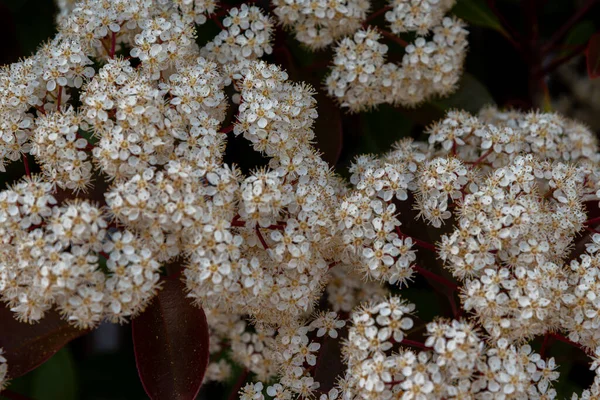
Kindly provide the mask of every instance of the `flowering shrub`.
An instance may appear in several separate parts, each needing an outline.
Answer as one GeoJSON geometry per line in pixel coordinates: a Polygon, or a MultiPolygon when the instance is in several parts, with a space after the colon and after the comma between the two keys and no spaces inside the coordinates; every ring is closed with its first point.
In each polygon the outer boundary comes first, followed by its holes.
{"type": "MultiPolygon", "coordinates": [[[[0,69],[0,170],[14,181],[0,192],[0,387],[35,368],[71,340],[107,323],[131,323],[138,372],[150,399],[195,399],[203,383],[235,381],[231,399],[545,399],[558,397],[554,385],[561,380],[558,357],[549,356],[553,342],[561,341],[587,354],[595,372],[600,352],[600,213],[600,153],[596,136],[584,123],[548,110],[505,109],[476,98],[478,111],[446,106],[442,117],[426,126],[423,139],[404,137],[380,153],[357,155],[343,174],[318,148],[317,126],[333,103],[350,116],[385,104],[406,108],[438,103],[463,87],[469,28],[452,0],[395,0],[372,14],[370,1],[280,1],[230,6],[203,0],[58,0],[57,33],[34,54],[0,69]],[[329,49],[322,81],[325,97],[309,83],[292,79],[274,52],[294,57],[280,41],[286,31],[309,51],[329,49]],[[448,306],[431,320],[419,317],[420,303],[411,300],[407,287],[423,283],[448,306]],[[227,147],[244,140],[261,158],[248,169],[227,147]],[[200,39],[199,30],[209,23],[219,27],[217,35],[200,39]]],[[[596,398],[600,392],[599,374],[588,389],[572,398],[596,398]]]]}

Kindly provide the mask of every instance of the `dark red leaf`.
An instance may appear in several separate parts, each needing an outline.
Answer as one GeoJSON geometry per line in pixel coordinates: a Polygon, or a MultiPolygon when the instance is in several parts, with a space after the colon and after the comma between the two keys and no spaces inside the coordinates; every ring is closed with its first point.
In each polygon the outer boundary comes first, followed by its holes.
{"type": "Polygon", "coordinates": [[[200,388],[208,365],[209,355],[209,340],[208,325],[203,310],[192,305],[190,299],[186,297],[184,285],[178,278],[164,279],[164,286],[152,303],[142,314],[133,320],[132,325],[133,339],[138,372],[146,392],[152,400],[191,400],[196,398],[200,388]]]}
{"type": "Polygon", "coordinates": [[[55,312],[48,312],[44,318],[38,323],[34,324],[21,323],[14,319],[14,313],[4,306],[0,306],[0,348],[4,349],[6,358],[9,364],[9,370],[10,378],[17,378],[34,369],[45,362],[59,350],[72,340],[89,332],[85,330],[81,330],[70,325],[55,312]]]}
{"type": "Polygon", "coordinates": [[[597,32],[590,38],[586,52],[588,74],[591,79],[594,79],[600,77],[600,32],[597,32]]]}

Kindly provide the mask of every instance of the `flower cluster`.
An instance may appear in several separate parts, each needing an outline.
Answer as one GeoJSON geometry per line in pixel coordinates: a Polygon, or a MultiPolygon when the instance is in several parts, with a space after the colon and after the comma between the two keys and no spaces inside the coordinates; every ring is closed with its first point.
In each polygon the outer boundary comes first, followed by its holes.
{"type": "Polygon", "coordinates": [[[242,67],[234,65],[248,60],[254,60],[272,52],[271,42],[274,27],[270,18],[263,13],[261,9],[255,6],[248,6],[243,3],[239,9],[234,7],[228,11],[228,16],[224,19],[222,24],[224,28],[214,39],[201,49],[201,55],[217,62],[226,68],[230,74],[234,71],[238,71],[242,67]]]}
{"type": "MultiPolygon", "coordinates": [[[[162,274],[177,275],[184,281],[188,299],[206,310],[211,336],[207,381],[229,379],[235,362],[257,378],[241,388],[241,399],[300,399],[320,396],[320,400],[414,398],[555,398],[552,382],[559,378],[553,358],[546,360],[524,342],[545,335],[559,335],[591,354],[600,346],[600,235],[579,235],[584,228],[594,233],[598,220],[591,215],[600,198],[600,158],[596,139],[585,126],[554,113],[506,111],[487,106],[477,116],[455,109],[426,129],[427,141],[400,140],[386,154],[358,156],[350,167],[348,182],[333,171],[314,146],[318,104],[311,86],[290,81],[284,69],[259,59],[273,51],[274,22],[261,7],[244,5],[226,10],[221,33],[202,48],[196,44],[196,25],[206,22],[217,6],[211,0],[61,0],[57,35],[32,56],[0,70],[0,165],[23,158],[27,176],[0,192],[0,297],[21,321],[36,322],[54,307],[75,327],[90,328],[105,320],[121,322],[140,313],[161,287],[162,274]],[[419,274],[447,299],[454,319],[419,320],[416,306],[393,294],[419,274]],[[266,161],[248,172],[226,161],[226,140],[246,140],[266,161]],[[344,355],[335,384],[321,377],[323,353],[338,350],[344,355]],[[28,163],[34,159],[42,174],[31,174],[28,163]]],[[[446,15],[452,0],[394,0],[386,17],[396,34],[416,30],[418,37],[406,47],[401,64],[386,62],[388,47],[379,42],[382,31],[366,27],[367,1],[303,2],[275,1],[274,14],[309,47],[319,48],[341,38],[326,88],[344,106],[355,112],[384,103],[410,106],[453,91],[459,79],[467,44],[464,23],[446,15]]],[[[8,371],[0,354],[0,386],[8,371]]],[[[583,397],[599,393],[599,379],[583,397]]]]}
{"type": "Polygon", "coordinates": [[[83,190],[89,186],[92,176],[92,165],[89,154],[85,151],[88,145],[87,140],[79,135],[80,117],[71,107],[62,112],[58,111],[48,112],[36,120],[36,127],[32,140],[32,147],[31,154],[35,156],[40,165],[46,180],[54,183],[62,189],[83,190]]]}
{"type": "Polygon", "coordinates": [[[43,181],[39,176],[32,176],[14,185],[7,190],[0,192],[0,231],[2,235],[2,260],[0,264],[0,290],[3,299],[22,321],[31,322],[39,321],[54,304],[72,324],[84,328],[91,327],[105,319],[120,321],[143,310],[158,288],[160,263],[153,259],[151,251],[143,246],[131,232],[118,230],[109,226],[107,219],[98,207],[86,200],[63,201],[60,205],[52,193],[52,184],[43,181]],[[104,260],[108,274],[103,273],[100,268],[101,256],[104,260]]]}
{"type": "Polygon", "coordinates": [[[344,38],[335,49],[334,66],[326,81],[329,94],[340,102],[341,106],[355,112],[374,107],[383,103],[407,106],[415,106],[435,96],[444,96],[454,91],[460,78],[467,47],[467,32],[462,21],[454,18],[445,17],[440,24],[432,28],[430,40],[425,36],[418,36],[413,43],[406,46],[401,65],[385,61],[388,47],[379,42],[381,36],[378,31],[370,28],[357,31],[353,36],[344,38]]]}
{"type": "MultiPolygon", "coordinates": [[[[328,339],[338,339],[338,331],[345,326],[345,321],[338,319],[338,315],[334,312],[317,314],[312,321],[306,325],[292,326],[269,332],[268,340],[263,342],[265,347],[262,353],[263,358],[253,358],[253,360],[260,360],[261,363],[247,368],[251,371],[256,373],[259,380],[265,381],[269,375],[263,375],[264,365],[274,367],[272,376],[278,375],[277,383],[266,387],[266,392],[272,399],[311,398],[320,386],[313,376],[318,367],[319,360],[317,356],[324,341],[328,339]]],[[[262,382],[247,384],[241,391],[241,399],[254,399],[257,391],[263,387],[262,382]]],[[[248,349],[257,352],[259,348],[254,345],[248,349]]],[[[264,328],[260,328],[260,332],[264,334],[264,328]]],[[[255,336],[244,333],[248,337],[255,336]]]]}
{"type": "Polygon", "coordinates": [[[456,0],[394,0],[390,2],[392,9],[385,14],[385,18],[390,24],[392,32],[397,33],[415,31],[421,35],[427,34],[432,28],[440,23],[446,13],[451,9],[456,0]]]}
{"type": "Polygon", "coordinates": [[[358,30],[370,6],[370,2],[365,0],[336,0],[327,2],[314,0],[275,0],[271,3],[275,6],[273,11],[283,25],[290,28],[294,31],[297,40],[311,48],[318,49],[325,47],[337,40],[358,30]]]}
{"type": "Polygon", "coordinates": [[[341,399],[387,399],[392,397],[429,399],[450,398],[469,398],[482,399],[489,398],[516,399],[553,398],[556,393],[550,385],[559,377],[554,359],[544,360],[527,345],[513,346],[505,339],[486,344],[475,327],[470,323],[460,320],[438,320],[427,324],[426,340],[421,351],[414,351],[407,348],[416,344],[408,340],[404,341],[404,330],[412,328],[412,320],[402,315],[414,309],[414,305],[405,304],[401,299],[393,297],[387,301],[363,307],[351,315],[353,323],[343,350],[348,366],[344,377],[338,385],[342,393],[341,399]]]}
{"type": "Polygon", "coordinates": [[[261,62],[254,62],[234,76],[242,98],[234,131],[247,137],[256,149],[271,158],[268,168],[254,171],[250,176],[207,174],[208,182],[215,187],[203,197],[196,199],[205,203],[206,210],[201,223],[205,224],[194,236],[194,240],[186,249],[191,255],[185,274],[190,295],[211,308],[224,303],[231,309],[241,308],[262,321],[279,324],[293,321],[310,310],[321,294],[329,265],[336,260],[331,250],[335,244],[334,207],[343,188],[310,144],[313,135],[312,125],[316,117],[315,104],[310,87],[288,83],[286,74],[277,67],[261,62]],[[214,193],[212,204],[205,199],[214,193]]]}
{"type": "Polygon", "coordinates": [[[564,164],[540,163],[530,155],[526,157],[517,157],[509,166],[497,169],[479,190],[465,196],[460,207],[459,227],[450,235],[443,238],[441,256],[450,270],[457,276],[465,280],[464,295],[465,309],[474,310],[481,319],[484,327],[494,336],[521,338],[543,333],[558,323],[560,303],[551,299],[561,298],[566,286],[565,276],[559,265],[568,253],[573,237],[581,228],[586,219],[581,198],[583,189],[584,171],[564,164]]]}

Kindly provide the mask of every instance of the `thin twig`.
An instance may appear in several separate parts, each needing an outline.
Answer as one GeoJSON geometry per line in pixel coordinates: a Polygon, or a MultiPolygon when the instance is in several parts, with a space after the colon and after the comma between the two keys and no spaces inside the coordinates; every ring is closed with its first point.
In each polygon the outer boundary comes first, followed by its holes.
{"type": "Polygon", "coordinates": [[[418,265],[414,264],[412,267],[417,273],[425,277],[435,281],[443,285],[449,289],[454,292],[454,291],[458,290],[459,286],[455,283],[422,267],[418,265]]]}
{"type": "Polygon", "coordinates": [[[431,350],[422,343],[417,341],[407,339],[403,339],[400,343],[401,345],[405,345],[418,348],[424,350],[431,350]]]}
{"type": "Polygon", "coordinates": [[[244,369],[244,370],[240,375],[228,399],[229,400],[234,400],[239,398],[239,392],[243,386],[247,379],[249,374],[249,370],[248,369],[244,369]]]}
{"type": "Polygon", "coordinates": [[[258,237],[262,245],[265,250],[269,249],[269,247],[261,233],[258,224],[255,226],[255,230],[258,237]]]}
{"type": "Polygon", "coordinates": [[[62,99],[62,95],[63,87],[61,86],[59,86],[58,90],[57,101],[56,106],[57,110],[60,110],[61,103],[62,99]]]}
{"type": "Polygon", "coordinates": [[[219,19],[216,15],[217,14],[213,14],[211,17],[211,18],[220,29],[224,31],[227,30],[223,25],[219,19]]]}
{"type": "Polygon", "coordinates": [[[27,156],[26,154],[23,154],[22,157],[26,174],[27,177],[30,177],[31,175],[30,169],[27,156]]]}
{"type": "Polygon", "coordinates": [[[234,130],[234,124],[232,124],[218,131],[221,133],[222,133],[226,134],[234,130]]]}
{"type": "Polygon", "coordinates": [[[590,226],[594,224],[600,223],[600,217],[595,217],[597,218],[593,218],[584,222],[584,226],[590,226]]]}
{"type": "Polygon", "coordinates": [[[545,355],[548,348],[550,344],[552,339],[552,335],[548,333],[544,336],[544,339],[539,353],[542,358],[545,358],[545,355]]]}
{"type": "Polygon", "coordinates": [[[385,37],[395,42],[401,46],[406,47],[410,44],[398,36],[397,36],[391,32],[378,28],[378,32],[382,34],[385,37]]]}
{"type": "Polygon", "coordinates": [[[577,10],[575,14],[556,32],[542,48],[542,53],[546,53],[550,51],[575,24],[596,4],[598,0],[588,0],[582,7],[577,10]]]}
{"type": "Polygon", "coordinates": [[[466,162],[467,164],[471,164],[473,168],[474,167],[478,165],[493,152],[493,148],[491,148],[486,152],[474,162],[466,162]]]}
{"type": "Polygon", "coordinates": [[[383,14],[393,9],[393,7],[389,6],[387,6],[380,9],[372,14],[363,22],[363,26],[365,27],[373,20],[383,14]]]}
{"type": "Polygon", "coordinates": [[[570,60],[583,52],[587,48],[587,44],[583,44],[578,46],[571,52],[561,57],[555,59],[538,74],[542,77],[545,76],[552,72],[557,68],[570,60]]]}
{"type": "Polygon", "coordinates": [[[109,57],[112,59],[113,59],[115,55],[116,45],[116,33],[114,32],[112,32],[111,45],[109,57]]]}
{"type": "Polygon", "coordinates": [[[566,337],[562,335],[554,333],[551,333],[550,336],[555,339],[560,341],[571,345],[578,348],[587,354],[591,353],[590,352],[590,351],[585,348],[580,344],[572,341],[566,337]]]}
{"type": "Polygon", "coordinates": [[[409,238],[418,246],[431,251],[433,252],[437,252],[435,245],[432,244],[405,234],[400,231],[399,227],[396,227],[396,232],[400,238],[404,239],[409,238]]]}
{"type": "Polygon", "coordinates": [[[487,0],[488,6],[494,14],[499,20],[503,28],[500,32],[518,51],[522,50],[522,46],[519,42],[519,34],[512,26],[504,16],[503,14],[499,12],[495,5],[495,0],[487,0]]]}

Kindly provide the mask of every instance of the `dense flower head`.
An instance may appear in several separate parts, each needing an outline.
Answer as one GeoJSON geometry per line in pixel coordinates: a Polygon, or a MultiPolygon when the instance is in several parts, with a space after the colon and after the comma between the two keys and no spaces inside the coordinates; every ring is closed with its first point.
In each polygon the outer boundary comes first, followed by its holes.
{"type": "Polygon", "coordinates": [[[297,40],[310,47],[317,49],[325,47],[337,40],[359,29],[362,21],[366,18],[366,14],[370,6],[369,1],[361,0],[336,0],[327,2],[314,0],[275,0],[271,3],[275,6],[273,11],[283,25],[291,28],[294,32],[297,40]]]}
{"type": "Polygon", "coordinates": [[[159,288],[158,279],[159,263],[151,258],[151,252],[142,246],[131,232],[111,229],[101,210],[86,200],[64,201],[60,205],[52,194],[52,185],[38,176],[31,176],[0,193],[1,202],[0,229],[3,233],[2,260],[0,271],[0,287],[2,298],[17,315],[20,320],[31,322],[39,321],[54,304],[72,324],[86,328],[94,325],[106,318],[117,321],[140,312],[159,288]],[[109,272],[106,276],[99,268],[100,255],[109,253],[106,265],[109,272]]]}
{"type": "Polygon", "coordinates": [[[464,23],[456,18],[445,17],[440,23],[433,28],[430,36],[419,36],[411,43],[407,45],[401,64],[386,62],[388,47],[380,43],[381,36],[378,31],[370,28],[359,30],[352,35],[341,40],[335,50],[334,66],[326,81],[329,94],[340,102],[341,106],[355,112],[371,108],[383,103],[412,107],[434,97],[447,95],[455,90],[461,74],[467,46],[467,32],[464,28],[464,23]]]}
{"type": "MultiPolygon", "coordinates": [[[[477,115],[454,109],[426,128],[427,141],[401,139],[386,153],[358,155],[351,164],[347,181],[331,169],[315,146],[315,125],[321,111],[313,86],[292,80],[283,68],[260,59],[273,53],[275,22],[261,6],[244,4],[222,11],[221,33],[201,47],[196,41],[196,25],[218,17],[214,0],[60,0],[57,34],[32,56],[0,69],[0,172],[7,163],[23,159],[27,175],[0,192],[0,298],[21,322],[37,323],[53,308],[77,328],[92,328],[104,321],[123,322],[140,314],[159,291],[167,273],[183,280],[186,298],[206,311],[210,333],[210,364],[204,381],[227,381],[239,365],[256,380],[240,386],[240,399],[491,399],[555,398],[558,373],[554,359],[533,351],[528,340],[561,334],[593,357],[592,369],[597,370],[600,341],[600,236],[594,229],[600,193],[600,159],[597,140],[586,126],[555,113],[485,108],[477,115]],[[419,276],[447,298],[452,316],[425,321],[403,291],[419,276]],[[245,140],[265,161],[259,166],[241,169],[225,152],[228,140],[245,140]],[[325,354],[340,352],[341,361],[329,382],[319,376],[325,354]],[[41,173],[31,173],[28,163],[34,160],[41,173]]],[[[454,91],[460,78],[467,46],[465,23],[447,15],[453,0],[400,0],[391,2],[386,17],[394,34],[370,27],[366,18],[369,1],[273,1],[274,16],[309,48],[322,48],[338,40],[326,90],[353,113],[385,103],[410,107],[454,91]],[[398,63],[389,62],[382,36],[417,32],[398,63]]],[[[0,348],[0,389],[9,372],[0,348]]],[[[582,398],[590,398],[600,393],[598,377],[582,398]]]]}
{"type": "Polygon", "coordinates": [[[228,11],[228,15],[223,21],[224,29],[214,39],[201,49],[201,54],[207,58],[215,61],[224,66],[235,64],[239,64],[244,65],[244,61],[249,60],[254,60],[272,52],[271,44],[273,29],[273,23],[269,17],[265,15],[261,9],[255,6],[249,6],[242,4],[240,8],[232,8],[228,11]]]}
{"type": "Polygon", "coordinates": [[[394,0],[389,2],[392,9],[385,14],[385,18],[390,24],[392,32],[397,33],[410,31],[414,31],[422,35],[428,33],[429,30],[440,22],[447,11],[451,9],[456,0],[394,0]]]}

